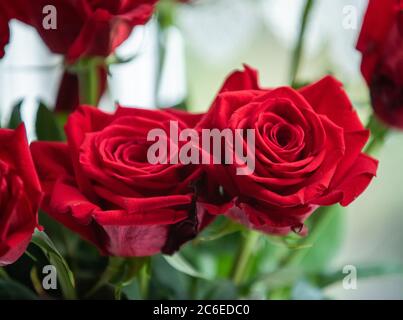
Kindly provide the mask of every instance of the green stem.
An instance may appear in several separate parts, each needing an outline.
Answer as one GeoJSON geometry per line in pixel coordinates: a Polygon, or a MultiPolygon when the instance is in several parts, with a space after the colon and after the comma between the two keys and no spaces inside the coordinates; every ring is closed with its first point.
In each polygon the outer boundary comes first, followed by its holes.
{"type": "Polygon", "coordinates": [[[240,285],[245,279],[247,271],[248,263],[249,262],[255,246],[259,238],[259,233],[254,231],[248,231],[246,237],[244,238],[233,267],[232,274],[232,280],[236,285],[240,285]]]}
{"type": "Polygon", "coordinates": [[[100,85],[101,87],[99,76],[99,59],[84,59],[79,62],[78,72],[79,84],[79,94],[80,104],[86,104],[94,106],[98,106],[98,102],[100,93],[100,85]]]}
{"type": "Polygon", "coordinates": [[[173,23],[173,6],[171,3],[162,1],[159,4],[157,20],[158,23],[157,28],[157,63],[155,83],[154,92],[155,99],[155,103],[157,108],[161,108],[159,97],[163,69],[166,57],[167,34],[167,30],[173,23]]]}
{"type": "Polygon", "coordinates": [[[149,269],[150,265],[149,264],[145,264],[142,268],[139,273],[139,282],[140,292],[142,299],[146,300],[147,299],[149,295],[150,275],[149,269]]]}
{"type": "Polygon", "coordinates": [[[391,132],[389,128],[379,121],[375,115],[376,114],[372,114],[367,125],[367,129],[370,130],[371,134],[370,140],[365,149],[364,152],[369,155],[375,155],[380,149],[383,145],[386,139],[386,138],[390,133],[391,132]]]}
{"type": "Polygon", "coordinates": [[[290,77],[290,82],[292,87],[296,87],[297,83],[297,77],[303,51],[303,47],[305,34],[307,25],[309,20],[309,16],[315,0],[307,0],[305,6],[301,19],[300,29],[296,46],[293,53],[291,66],[290,77]]]}
{"type": "Polygon", "coordinates": [[[88,298],[92,296],[105,285],[120,272],[121,268],[124,263],[124,259],[122,258],[113,257],[109,257],[108,265],[103,273],[93,287],[86,293],[85,298],[88,298]]]}
{"type": "Polygon", "coordinates": [[[148,271],[150,267],[150,258],[137,258],[109,257],[109,261],[107,266],[103,273],[100,277],[98,281],[85,296],[86,299],[92,296],[101,288],[108,283],[113,285],[115,288],[115,298],[121,298],[122,289],[133,281],[138,276],[140,285],[141,288],[146,297],[148,293],[148,280],[149,275],[148,271]]]}
{"type": "Polygon", "coordinates": [[[3,267],[0,267],[0,279],[9,279],[9,277],[6,271],[3,267]]]}
{"type": "MultiPolygon", "coordinates": [[[[314,224],[310,229],[309,235],[304,238],[300,244],[301,247],[312,245],[316,243],[318,238],[323,231],[329,226],[334,214],[340,214],[339,210],[337,210],[337,205],[332,205],[334,206],[323,207],[319,209],[315,214],[317,219],[315,220],[314,224]]],[[[308,253],[310,251],[308,247],[307,249],[296,249],[291,252],[280,264],[280,268],[294,267],[298,265],[308,253]]]]}

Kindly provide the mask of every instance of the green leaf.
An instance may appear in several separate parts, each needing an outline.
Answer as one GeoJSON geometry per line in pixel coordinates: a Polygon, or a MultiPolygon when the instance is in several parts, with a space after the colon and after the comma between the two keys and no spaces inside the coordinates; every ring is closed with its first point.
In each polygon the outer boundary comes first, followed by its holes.
{"type": "Polygon", "coordinates": [[[315,2],[314,0],[306,0],[304,8],[301,17],[299,32],[297,40],[297,43],[292,56],[290,75],[291,86],[295,88],[302,58],[304,49],[306,31],[309,24],[311,14],[313,6],[314,6],[315,2]]]}
{"type": "Polygon", "coordinates": [[[200,236],[194,240],[194,244],[198,244],[198,242],[210,241],[214,241],[228,235],[245,229],[241,224],[234,223],[234,222],[229,219],[225,218],[224,220],[218,221],[212,225],[200,236]]]}
{"type": "Polygon", "coordinates": [[[45,233],[40,231],[36,230],[32,238],[32,242],[40,248],[46,256],[51,264],[55,267],[57,271],[57,275],[61,286],[61,289],[66,299],[76,299],[75,288],[75,283],[74,276],[70,269],[68,265],[51,240],[45,233]]]}
{"type": "Polygon", "coordinates": [[[306,270],[322,270],[328,266],[337,253],[337,252],[340,247],[343,237],[345,212],[339,204],[334,206],[320,209],[315,213],[317,219],[311,227],[311,231],[312,235],[306,244],[307,245],[313,244],[311,245],[313,246],[306,249],[307,252],[301,260],[302,267],[306,270]]]}
{"type": "Polygon", "coordinates": [[[106,59],[105,63],[107,66],[114,65],[124,64],[129,63],[136,59],[138,56],[138,54],[135,54],[131,56],[127,57],[122,57],[115,54],[110,56],[106,59]]]}
{"type": "Polygon", "coordinates": [[[125,287],[131,284],[135,278],[139,275],[140,271],[144,268],[146,268],[150,261],[149,257],[136,257],[130,258],[114,257],[110,257],[108,265],[98,282],[94,286],[87,294],[86,296],[89,297],[96,293],[100,288],[109,283],[116,287],[120,291],[125,287]]]}
{"type": "Polygon", "coordinates": [[[372,114],[367,125],[367,129],[369,129],[371,133],[370,139],[369,140],[364,150],[366,154],[372,155],[376,154],[384,143],[386,138],[390,132],[389,128],[379,120],[375,114],[372,114]]]}
{"type": "Polygon", "coordinates": [[[126,286],[122,288],[122,292],[126,297],[127,299],[132,300],[141,300],[141,292],[139,284],[139,282],[135,280],[126,286]]]}
{"type": "Polygon", "coordinates": [[[216,300],[234,300],[238,298],[238,293],[237,288],[233,282],[228,280],[216,280],[218,281],[204,282],[207,287],[207,292],[199,299],[216,300]]]}
{"type": "Polygon", "coordinates": [[[290,267],[297,266],[307,271],[322,270],[327,267],[339,249],[343,234],[344,218],[343,214],[344,212],[338,204],[330,207],[323,207],[317,210],[308,221],[309,233],[306,237],[302,238],[296,249],[291,251],[282,264],[282,267],[290,267]]]}
{"type": "Polygon", "coordinates": [[[41,102],[38,109],[36,117],[36,132],[38,140],[47,141],[64,141],[65,137],[63,132],[59,125],[59,122],[55,114],[52,112],[41,102]]]}
{"type": "Polygon", "coordinates": [[[0,279],[9,279],[9,277],[6,271],[3,267],[0,267],[0,279]]]}
{"type": "Polygon", "coordinates": [[[185,274],[178,271],[169,265],[162,255],[157,255],[152,257],[151,270],[151,277],[150,290],[149,299],[179,300],[194,298],[189,293],[191,285],[191,280],[196,278],[192,278],[185,274]]]}
{"type": "Polygon", "coordinates": [[[77,245],[79,240],[78,236],[52,218],[47,214],[41,210],[39,210],[39,221],[46,231],[47,235],[51,238],[53,243],[58,249],[61,254],[68,259],[74,256],[77,252],[77,245]]]}
{"type": "Polygon", "coordinates": [[[188,275],[192,277],[204,279],[207,279],[207,277],[198,271],[187,261],[178,253],[175,254],[171,256],[169,256],[163,255],[164,258],[170,266],[179,271],[188,275]]]}
{"type": "Polygon", "coordinates": [[[281,268],[277,270],[261,276],[254,279],[252,284],[254,288],[255,287],[265,286],[267,289],[272,290],[278,289],[284,287],[290,286],[299,279],[303,276],[303,271],[299,268],[286,267],[288,268],[281,268]]]}
{"type": "Polygon", "coordinates": [[[133,258],[129,258],[111,257],[108,266],[104,275],[105,279],[110,283],[116,286],[125,286],[129,284],[138,274],[141,269],[149,262],[149,258],[139,258],[135,257],[133,258]]]}
{"type": "Polygon", "coordinates": [[[0,300],[36,300],[37,296],[30,290],[17,282],[10,279],[0,279],[0,300]]]}
{"type": "Polygon", "coordinates": [[[21,111],[21,107],[23,103],[23,100],[19,100],[15,105],[12,110],[11,116],[10,117],[9,122],[7,127],[10,129],[16,129],[23,121],[22,122],[21,111]]]}

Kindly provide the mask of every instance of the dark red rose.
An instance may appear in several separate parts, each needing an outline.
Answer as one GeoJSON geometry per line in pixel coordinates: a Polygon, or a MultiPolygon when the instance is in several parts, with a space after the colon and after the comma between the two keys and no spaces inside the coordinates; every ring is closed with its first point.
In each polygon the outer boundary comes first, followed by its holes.
{"type": "Polygon", "coordinates": [[[42,209],[51,216],[97,246],[103,254],[121,256],[148,256],[160,252],[171,253],[177,250],[181,244],[195,237],[199,230],[211,219],[197,203],[197,184],[201,181],[203,173],[200,167],[177,164],[152,164],[148,161],[147,152],[152,143],[146,140],[150,130],[158,128],[165,129],[170,140],[169,131],[170,121],[178,121],[180,130],[194,126],[201,116],[175,111],[157,111],[119,107],[115,114],[107,114],[91,107],[81,107],[70,116],[66,126],[68,143],[36,142],[31,145],[32,152],[45,195],[42,209]]]}
{"type": "Polygon", "coordinates": [[[362,58],[361,71],[369,87],[371,96],[372,104],[376,114],[385,122],[390,125],[403,129],[403,0],[370,0],[356,48],[362,53],[362,58]]]}
{"type": "Polygon", "coordinates": [[[31,156],[26,137],[25,127],[22,125],[15,130],[0,129],[0,267],[15,262],[24,252],[30,241],[34,230],[38,225],[38,218],[37,214],[41,197],[41,192],[40,185],[31,156]]]}
{"type": "Polygon", "coordinates": [[[69,61],[74,61],[80,57],[99,56],[109,56],[124,41],[126,40],[135,26],[144,24],[149,20],[153,12],[156,0],[41,0],[12,0],[4,4],[9,15],[34,27],[38,32],[43,40],[52,52],[65,55],[69,61]],[[43,25],[44,19],[50,11],[44,11],[45,6],[55,6],[57,14],[57,24],[56,29],[46,29],[43,25]]]}
{"type": "MultiPolygon", "coordinates": [[[[69,113],[74,111],[78,107],[80,103],[79,86],[79,79],[77,74],[65,71],[61,79],[60,85],[58,91],[55,107],[55,112],[64,112],[69,113]]],[[[98,104],[107,88],[107,69],[102,66],[98,66],[98,76],[99,86],[98,84],[99,91],[97,97],[98,101],[97,102],[98,104]]]]}
{"type": "MultiPolygon", "coordinates": [[[[249,227],[269,233],[282,234],[302,228],[304,220],[318,207],[339,203],[344,206],[348,205],[362,193],[375,175],[377,168],[377,161],[361,152],[370,134],[362,125],[340,83],[330,76],[299,90],[286,87],[274,89],[263,89],[258,86],[257,72],[246,66],[243,72],[235,72],[228,78],[208,113],[197,127],[204,128],[217,128],[221,130],[229,128],[233,132],[237,129],[255,129],[255,169],[250,175],[240,175],[235,171],[243,166],[234,164],[206,165],[206,169],[212,178],[221,183],[226,193],[231,201],[222,207],[208,208],[219,213],[226,210],[225,214],[249,227]]],[[[249,146],[245,136],[241,136],[245,155],[249,146]]]]}

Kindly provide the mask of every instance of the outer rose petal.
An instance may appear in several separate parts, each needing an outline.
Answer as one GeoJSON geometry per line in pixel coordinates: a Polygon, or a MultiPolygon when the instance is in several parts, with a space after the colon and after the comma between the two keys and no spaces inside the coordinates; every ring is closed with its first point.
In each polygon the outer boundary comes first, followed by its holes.
{"type": "Polygon", "coordinates": [[[117,48],[124,41],[128,38],[133,28],[124,20],[119,20],[119,18],[113,17],[110,13],[105,10],[97,10],[84,24],[83,28],[81,30],[80,34],[69,49],[67,55],[67,59],[71,61],[75,61],[81,56],[107,56],[117,48]]]}
{"type": "MultiPolygon", "coordinates": [[[[332,121],[344,129],[344,137],[346,149],[345,155],[337,169],[329,189],[334,190],[340,183],[346,179],[346,174],[353,166],[357,171],[357,165],[361,162],[358,158],[362,156],[361,152],[369,138],[369,131],[364,128],[357,114],[354,110],[351,103],[342,88],[342,84],[332,77],[329,76],[315,83],[300,90],[301,94],[307,99],[317,112],[327,116],[332,121]]],[[[374,177],[376,172],[376,167],[372,166],[366,166],[367,170],[366,177],[374,177]]],[[[334,195],[335,191],[330,193],[334,195]]],[[[368,178],[368,183],[371,181],[368,178]]],[[[376,163],[374,159],[371,160],[376,163]]]]}
{"type": "Polygon", "coordinates": [[[28,143],[26,137],[24,125],[20,125],[15,131],[4,129],[0,130],[0,236],[0,265],[6,265],[14,262],[22,255],[31,239],[33,232],[36,227],[40,228],[37,214],[42,195],[40,186],[29,150],[28,143]]]}
{"type": "Polygon", "coordinates": [[[304,206],[280,209],[274,208],[254,207],[245,203],[241,203],[230,208],[226,213],[227,216],[248,227],[266,233],[280,235],[286,235],[295,229],[297,230],[303,228],[299,232],[299,234],[304,235],[307,231],[303,224],[304,221],[318,206],[304,206]]]}
{"type": "Polygon", "coordinates": [[[257,70],[245,64],[244,67],[244,71],[236,71],[231,74],[225,81],[220,91],[222,93],[228,91],[251,90],[259,90],[260,88],[258,81],[258,74],[257,70]]]}
{"type": "Polygon", "coordinates": [[[4,254],[0,251],[0,266],[5,266],[11,264],[15,262],[23,255],[31,240],[31,237],[32,233],[31,231],[31,235],[22,239],[16,239],[15,244],[13,244],[11,248],[11,245],[8,251],[4,254]]]}
{"type": "Polygon", "coordinates": [[[316,204],[321,205],[330,205],[339,202],[343,206],[348,206],[352,202],[366,189],[376,173],[378,165],[378,161],[364,154],[360,154],[356,161],[345,175],[341,183],[337,186],[333,187],[329,193],[316,201],[316,204]]]}
{"type": "Polygon", "coordinates": [[[163,110],[165,112],[169,114],[171,114],[185,123],[191,128],[196,126],[204,116],[206,114],[195,114],[172,108],[168,108],[163,110]]]}
{"type": "Polygon", "coordinates": [[[253,99],[261,95],[262,93],[258,91],[251,91],[245,90],[243,91],[236,91],[235,93],[230,91],[219,94],[208,111],[198,124],[197,127],[198,129],[217,128],[224,128],[227,126],[227,122],[230,116],[240,107],[244,106],[253,99]]]}
{"type": "Polygon", "coordinates": [[[70,154],[75,172],[75,178],[79,188],[88,196],[92,199],[95,197],[93,193],[92,186],[90,182],[83,173],[79,163],[80,152],[80,148],[84,140],[87,133],[100,130],[110,123],[113,119],[113,116],[105,113],[93,107],[87,107],[85,108],[81,108],[72,114],[70,115],[65,127],[69,147],[71,154],[70,154]]]}
{"type": "Polygon", "coordinates": [[[40,183],[29,150],[28,142],[26,136],[25,125],[21,125],[15,130],[2,130],[2,134],[0,136],[0,159],[8,164],[17,172],[19,176],[24,182],[24,186],[29,194],[33,197],[33,203],[36,204],[37,209],[39,205],[39,200],[41,197],[41,192],[40,183]]]}
{"type": "Polygon", "coordinates": [[[328,76],[310,85],[300,89],[299,91],[314,109],[317,113],[325,115],[333,122],[348,132],[353,131],[365,130],[361,122],[348,97],[342,87],[342,83],[330,76],[328,76]]]}

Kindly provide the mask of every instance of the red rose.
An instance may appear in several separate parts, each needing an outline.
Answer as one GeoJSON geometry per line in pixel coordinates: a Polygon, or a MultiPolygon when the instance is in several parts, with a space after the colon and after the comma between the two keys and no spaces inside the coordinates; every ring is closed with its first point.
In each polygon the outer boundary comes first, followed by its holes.
{"type": "Polygon", "coordinates": [[[202,177],[202,169],[191,165],[149,164],[147,153],[152,142],[147,141],[148,131],[158,128],[169,130],[170,121],[178,121],[180,129],[193,127],[200,117],[177,111],[156,111],[119,107],[115,114],[107,114],[91,107],[81,107],[70,116],[66,126],[68,143],[36,142],[32,144],[31,149],[45,194],[42,208],[51,216],[97,246],[104,254],[120,256],[148,256],[160,252],[171,253],[177,250],[181,244],[194,237],[197,233],[210,219],[196,203],[196,186],[202,177]]]}
{"type": "MultiPolygon", "coordinates": [[[[55,104],[55,112],[62,112],[69,113],[74,111],[78,107],[80,103],[79,80],[77,74],[65,71],[61,79],[55,104]]],[[[106,68],[102,66],[98,66],[98,78],[99,86],[97,96],[97,104],[100,101],[107,88],[107,79],[108,73],[106,68]]]]}
{"type": "MultiPolygon", "coordinates": [[[[318,82],[298,90],[287,87],[272,89],[261,89],[258,84],[256,71],[246,66],[246,71],[233,73],[227,80],[208,113],[197,127],[204,128],[217,128],[221,130],[228,128],[233,132],[237,129],[255,129],[255,170],[250,175],[238,175],[236,169],[242,166],[234,164],[218,165],[206,165],[209,174],[222,184],[231,201],[226,207],[228,216],[250,227],[270,233],[285,234],[295,228],[300,230],[304,221],[317,207],[339,203],[345,207],[362,193],[376,173],[377,161],[361,152],[368,138],[369,132],[365,130],[339,82],[331,77],[326,77],[318,82]]],[[[244,140],[244,155],[248,147],[246,138],[241,136],[244,140]]],[[[216,213],[225,209],[219,208],[216,213]]]]}
{"type": "Polygon", "coordinates": [[[384,121],[389,124],[403,129],[403,0],[370,0],[357,45],[357,49],[362,52],[362,62],[361,67],[362,73],[369,87],[371,96],[372,104],[376,114],[384,121]]]}
{"type": "MultiPolygon", "coordinates": [[[[11,19],[17,19],[34,27],[52,52],[65,55],[67,60],[72,63],[80,58],[98,56],[106,57],[113,53],[118,46],[127,39],[135,26],[145,24],[152,16],[156,0],[72,0],[15,0],[11,1],[5,0],[0,0],[0,10],[11,19]],[[44,28],[44,22],[49,22],[47,18],[51,11],[49,6],[53,6],[56,11],[55,21],[56,29],[44,28]]],[[[78,78],[76,74],[64,72],[56,102],[56,111],[73,111],[78,104],[78,78]]],[[[99,66],[99,86],[98,101],[102,96],[106,88],[107,73],[104,67],[99,66]]],[[[0,58],[4,44],[9,40],[2,38],[8,36],[3,29],[8,30],[7,22],[3,27],[4,21],[0,21],[0,58]]]]}
{"type": "Polygon", "coordinates": [[[30,241],[35,227],[38,227],[37,214],[41,197],[41,193],[40,184],[35,171],[28,145],[25,132],[25,127],[22,125],[15,130],[0,129],[0,266],[10,264],[16,261],[24,252],[30,241]]]}
{"type": "Polygon", "coordinates": [[[146,23],[152,15],[157,0],[76,0],[13,0],[3,4],[11,17],[18,19],[34,27],[52,52],[65,55],[69,61],[74,61],[80,57],[97,56],[109,56],[122,42],[127,39],[134,27],[146,23]],[[44,28],[44,18],[51,12],[43,9],[50,5],[55,7],[57,14],[56,29],[44,28]]]}

